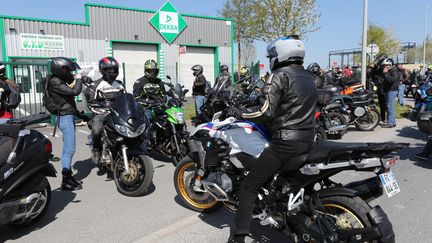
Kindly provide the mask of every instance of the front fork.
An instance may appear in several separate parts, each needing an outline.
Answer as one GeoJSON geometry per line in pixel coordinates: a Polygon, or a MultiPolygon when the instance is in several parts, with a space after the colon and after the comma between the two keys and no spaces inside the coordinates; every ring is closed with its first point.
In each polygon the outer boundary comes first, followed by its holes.
{"type": "Polygon", "coordinates": [[[172,128],[172,133],[174,141],[176,148],[177,153],[181,152],[180,151],[179,145],[177,137],[177,131],[175,125],[172,123],[170,123],[172,128]]]}
{"type": "Polygon", "coordinates": [[[123,159],[124,163],[125,170],[128,175],[130,174],[129,168],[129,164],[127,154],[127,149],[128,149],[126,145],[123,144],[121,148],[122,152],[123,159]]]}

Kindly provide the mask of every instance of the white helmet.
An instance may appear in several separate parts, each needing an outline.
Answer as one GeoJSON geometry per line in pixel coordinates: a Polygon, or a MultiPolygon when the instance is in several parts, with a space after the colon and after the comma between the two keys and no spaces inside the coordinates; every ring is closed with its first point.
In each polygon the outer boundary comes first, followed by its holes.
{"type": "Polygon", "coordinates": [[[385,58],[381,63],[382,66],[387,65],[393,66],[394,62],[393,59],[389,58],[385,58]]]}
{"type": "Polygon", "coordinates": [[[284,62],[303,62],[305,54],[305,50],[304,43],[299,39],[297,35],[291,35],[286,37],[281,37],[272,41],[267,47],[267,52],[266,57],[269,58],[270,64],[270,69],[272,70],[278,67],[278,64],[284,62]]]}

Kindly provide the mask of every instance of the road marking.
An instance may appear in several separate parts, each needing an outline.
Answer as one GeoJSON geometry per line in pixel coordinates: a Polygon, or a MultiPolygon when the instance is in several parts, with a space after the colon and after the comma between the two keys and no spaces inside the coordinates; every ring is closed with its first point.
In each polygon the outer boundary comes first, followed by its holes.
{"type": "Polygon", "coordinates": [[[90,132],[81,130],[77,130],[80,132],[86,134],[90,134],[90,132]]]}
{"type": "Polygon", "coordinates": [[[203,221],[204,220],[198,216],[201,215],[197,213],[181,220],[177,222],[159,230],[149,234],[133,242],[138,243],[148,243],[157,242],[164,238],[166,238],[190,226],[203,221]]]}

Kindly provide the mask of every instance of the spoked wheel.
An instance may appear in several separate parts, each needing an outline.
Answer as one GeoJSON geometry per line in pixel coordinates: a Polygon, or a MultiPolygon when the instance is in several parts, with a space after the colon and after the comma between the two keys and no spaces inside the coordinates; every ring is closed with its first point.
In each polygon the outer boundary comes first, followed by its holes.
{"type": "Polygon", "coordinates": [[[178,195],[181,199],[187,206],[195,211],[208,213],[214,211],[218,209],[222,206],[222,203],[218,201],[212,196],[202,188],[194,188],[196,179],[198,175],[197,172],[199,168],[197,163],[193,161],[189,160],[183,160],[178,164],[174,174],[174,184],[178,195]]]}
{"type": "Polygon", "coordinates": [[[125,169],[124,163],[122,159],[117,160],[114,169],[114,180],[117,187],[118,191],[124,195],[129,196],[140,196],[144,194],[152,182],[153,174],[153,165],[151,160],[149,156],[145,155],[139,156],[134,156],[129,159],[129,174],[125,169]]]}
{"type": "Polygon", "coordinates": [[[358,129],[362,131],[370,131],[374,130],[377,125],[379,124],[380,120],[380,114],[378,110],[374,107],[371,107],[367,113],[361,117],[357,119],[356,123],[355,124],[358,129]]]}
{"type": "MultiPolygon", "coordinates": [[[[328,214],[332,216],[335,222],[335,226],[338,228],[347,230],[351,229],[355,229],[369,227],[373,225],[367,215],[371,208],[365,201],[358,197],[351,198],[347,197],[335,196],[324,198],[321,201],[328,214]]],[[[359,240],[361,240],[361,235],[357,235],[348,240],[349,242],[359,240]]]]}

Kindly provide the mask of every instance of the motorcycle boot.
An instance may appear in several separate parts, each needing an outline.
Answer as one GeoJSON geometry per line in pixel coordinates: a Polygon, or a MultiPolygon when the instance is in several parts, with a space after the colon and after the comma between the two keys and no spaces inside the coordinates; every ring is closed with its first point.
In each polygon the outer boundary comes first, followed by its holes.
{"type": "Polygon", "coordinates": [[[72,176],[72,171],[67,169],[63,169],[62,174],[62,181],[61,186],[62,190],[73,191],[82,189],[82,185],[72,176]]]}

